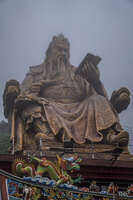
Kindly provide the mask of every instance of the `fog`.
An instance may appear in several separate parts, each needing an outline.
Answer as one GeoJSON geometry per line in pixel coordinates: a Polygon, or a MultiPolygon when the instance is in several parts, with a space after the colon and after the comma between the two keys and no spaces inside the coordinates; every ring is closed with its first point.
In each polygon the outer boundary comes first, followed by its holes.
{"type": "MultiPolygon", "coordinates": [[[[4,119],[2,96],[6,81],[10,79],[16,79],[22,81],[29,67],[30,66],[42,63],[45,57],[45,52],[53,36],[62,33],[69,39],[71,46],[71,58],[70,60],[73,65],[78,66],[80,62],[88,52],[99,56],[103,59],[99,65],[99,67],[101,74],[101,79],[110,96],[113,90],[118,89],[123,86],[128,87],[133,95],[133,72],[132,68],[133,64],[133,18],[133,0],[61,0],[0,0],[0,99],[1,97],[0,106],[0,120],[4,119]]],[[[133,111],[132,113],[133,104],[131,100],[131,103],[127,110],[122,113],[120,117],[123,126],[133,127],[132,123],[133,119],[133,111]]]]}

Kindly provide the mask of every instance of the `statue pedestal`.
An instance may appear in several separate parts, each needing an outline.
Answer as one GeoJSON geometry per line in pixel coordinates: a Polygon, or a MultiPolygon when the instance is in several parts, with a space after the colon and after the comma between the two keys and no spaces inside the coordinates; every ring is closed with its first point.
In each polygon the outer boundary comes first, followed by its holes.
{"type": "Polygon", "coordinates": [[[25,146],[24,148],[23,155],[33,155],[42,157],[43,156],[54,159],[54,158],[56,155],[57,154],[61,155],[62,154],[77,154],[83,159],[103,159],[108,161],[113,160],[129,160],[133,161],[133,156],[131,156],[128,150],[128,147],[124,147],[123,149],[113,145],[97,144],[80,144],[80,145],[75,143],[68,145],[62,143],[55,139],[53,141],[52,137],[51,139],[42,140],[42,143],[40,147],[40,144],[39,144],[35,146],[33,145],[25,146]]]}

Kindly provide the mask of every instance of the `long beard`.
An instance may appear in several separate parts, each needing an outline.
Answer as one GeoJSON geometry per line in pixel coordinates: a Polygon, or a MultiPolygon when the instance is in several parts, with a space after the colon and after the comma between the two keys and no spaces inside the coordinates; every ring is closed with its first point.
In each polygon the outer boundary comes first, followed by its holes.
{"type": "Polygon", "coordinates": [[[68,69],[69,64],[69,60],[62,56],[58,56],[58,57],[55,58],[57,59],[49,60],[50,61],[46,64],[47,74],[47,78],[51,78],[50,79],[54,76],[61,73],[65,73],[68,69]]]}
{"type": "Polygon", "coordinates": [[[68,63],[66,59],[62,56],[60,56],[57,58],[57,62],[56,69],[57,73],[60,72],[61,73],[66,71],[68,63]]]}

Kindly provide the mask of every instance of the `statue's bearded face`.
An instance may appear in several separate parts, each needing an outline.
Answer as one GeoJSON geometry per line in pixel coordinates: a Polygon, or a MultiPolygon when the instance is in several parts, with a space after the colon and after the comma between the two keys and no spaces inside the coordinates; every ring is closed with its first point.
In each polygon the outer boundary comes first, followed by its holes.
{"type": "Polygon", "coordinates": [[[68,40],[63,37],[65,36],[60,35],[59,36],[55,36],[50,44],[46,53],[47,59],[45,60],[47,60],[49,64],[46,65],[47,71],[48,74],[52,75],[60,73],[65,72],[69,65],[70,65],[69,60],[69,44],[68,40]]]}
{"type": "Polygon", "coordinates": [[[57,46],[53,46],[51,49],[51,53],[50,51],[51,55],[51,57],[54,62],[59,63],[57,64],[64,62],[62,63],[67,64],[69,60],[69,48],[67,46],[59,45],[55,45],[57,46]]]}

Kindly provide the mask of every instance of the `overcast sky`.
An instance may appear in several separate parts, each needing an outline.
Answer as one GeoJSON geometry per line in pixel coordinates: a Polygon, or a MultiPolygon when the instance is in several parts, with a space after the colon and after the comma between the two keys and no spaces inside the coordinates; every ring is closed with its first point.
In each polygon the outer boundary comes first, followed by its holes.
{"type": "MultiPolygon", "coordinates": [[[[0,106],[0,120],[4,119],[2,103],[2,95],[6,81],[10,79],[16,79],[21,82],[24,78],[29,66],[39,64],[44,60],[47,47],[53,35],[62,33],[69,39],[71,46],[71,63],[76,66],[78,65],[85,55],[89,52],[99,56],[103,59],[99,65],[101,73],[101,78],[110,97],[113,90],[118,89],[123,86],[128,87],[133,94],[133,34],[133,0],[0,0],[0,99],[1,97],[0,106]]],[[[121,114],[121,123],[127,126],[133,127],[133,104],[132,102],[128,109],[121,114]]]]}

